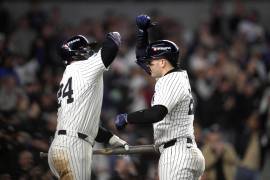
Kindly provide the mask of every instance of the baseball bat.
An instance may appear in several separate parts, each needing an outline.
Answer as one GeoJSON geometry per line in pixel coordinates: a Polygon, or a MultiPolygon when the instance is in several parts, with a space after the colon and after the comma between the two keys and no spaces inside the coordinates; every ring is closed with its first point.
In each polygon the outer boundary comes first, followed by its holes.
{"type": "MultiPolygon", "coordinates": [[[[143,145],[129,146],[129,149],[127,150],[123,147],[118,147],[114,148],[112,147],[108,148],[94,149],[93,152],[94,155],[119,155],[136,154],[153,153],[158,153],[158,150],[155,145],[151,144],[153,145],[143,145]]],[[[43,158],[47,158],[48,154],[44,152],[40,152],[40,157],[43,158]]]]}
{"type": "Polygon", "coordinates": [[[155,145],[139,145],[135,146],[129,146],[129,148],[127,151],[124,147],[110,148],[97,149],[93,150],[93,154],[106,155],[117,155],[134,154],[152,153],[154,153],[158,152],[157,147],[156,149],[155,145]]]}

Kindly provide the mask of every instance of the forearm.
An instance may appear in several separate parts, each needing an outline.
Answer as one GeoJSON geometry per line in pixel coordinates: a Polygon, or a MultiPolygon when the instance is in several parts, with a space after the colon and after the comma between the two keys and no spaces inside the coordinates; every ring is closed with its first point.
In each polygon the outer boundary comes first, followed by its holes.
{"type": "Polygon", "coordinates": [[[130,124],[149,124],[154,123],[160,121],[167,115],[168,111],[166,107],[162,105],[156,105],[148,109],[142,110],[131,113],[130,112],[127,116],[127,122],[130,124]]]}
{"type": "Polygon", "coordinates": [[[95,141],[96,141],[100,143],[108,143],[113,146],[122,146],[126,148],[124,149],[128,149],[128,145],[127,142],[121,139],[117,136],[113,134],[104,128],[100,126],[99,127],[98,133],[95,139],[95,141]]]}
{"type": "Polygon", "coordinates": [[[96,135],[95,141],[102,143],[108,143],[110,139],[113,135],[113,134],[104,128],[100,126],[98,132],[97,137],[96,135]]]}
{"type": "Polygon", "coordinates": [[[142,58],[146,56],[146,48],[148,45],[149,44],[148,39],[148,34],[147,30],[142,30],[138,29],[137,33],[136,42],[136,58],[138,59],[142,58]]]}
{"type": "Polygon", "coordinates": [[[116,36],[114,37],[108,34],[107,35],[104,42],[102,44],[101,52],[101,56],[103,63],[104,64],[106,68],[110,65],[115,58],[118,52],[120,44],[120,36],[118,37],[116,36]]]}

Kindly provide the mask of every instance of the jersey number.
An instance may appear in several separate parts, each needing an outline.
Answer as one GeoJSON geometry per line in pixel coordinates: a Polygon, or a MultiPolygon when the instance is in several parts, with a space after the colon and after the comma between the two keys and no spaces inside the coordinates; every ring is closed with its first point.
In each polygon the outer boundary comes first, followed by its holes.
{"type": "Polygon", "coordinates": [[[72,84],[72,77],[70,77],[67,82],[65,86],[65,88],[64,85],[65,84],[60,84],[60,87],[57,94],[58,102],[58,107],[61,107],[61,97],[64,98],[67,96],[68,97],[67,100],[67,104],[72,103],[74,100],[73,96],[72,98],[73,93],[72,84]],[[64,86],[64,89],[62,93],[62,90],[64,86]]]}
{"type": "Polygon", "coordinates": [[[190,99],[189,108],[188,115],[193,115],[194,113],[194,103],[193,99],[190,99]]]}
{"type": "MultiPolygon", "coordinates": [[[[189,108],[188,115],[193,115],[194,113],[194,108],[195,110],[194,106],[194,102],[193,98],[191,98],[189,104],[189,108]]],[[[191,97],[192,97],[191,90],[192,89],[188,89],[191,97]]]]}

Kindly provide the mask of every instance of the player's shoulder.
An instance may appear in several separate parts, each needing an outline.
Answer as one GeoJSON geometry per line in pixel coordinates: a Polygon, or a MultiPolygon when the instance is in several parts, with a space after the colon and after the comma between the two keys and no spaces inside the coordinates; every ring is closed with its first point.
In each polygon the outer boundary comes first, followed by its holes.
{"type": "Polygon", "coordinates": [[[101,59],[101,49],[96,52],[91,56],[86,60],[97,59],[101,59]]]}
{"type": "Polygon", "coordinates": [[[170,71],[169,72],[160,78],[158,80],[159,83],[165,83],[169,81],[175,81],[176,84],[177,82],[181,81],[181,79],[186,77],[187,75],[187,74],[186,70],[178,69],[170,71]]]}

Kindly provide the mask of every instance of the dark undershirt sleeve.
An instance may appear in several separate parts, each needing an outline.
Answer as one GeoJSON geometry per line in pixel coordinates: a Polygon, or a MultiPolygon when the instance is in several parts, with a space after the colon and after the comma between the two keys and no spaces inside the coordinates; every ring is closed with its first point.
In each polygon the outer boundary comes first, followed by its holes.
{"type": "Polygon", "coordinates": [[[110,138],[114,135],[113,134],[104,128],[100,126],[99,127],[98,133],[95,139],[95,141],[102,143],[108,143],[110,138]]]}
{"type": "Polygon", "coordinates": [[[103,63],[106,68],[110,65],[115,58],[118,52],[119,47],[118,46],[112,39],[108,38],[106,38],[102,45],[101,52],[101,56],[103,63]]]}
{"type": "Polygon", "coordinates": [[[131,113],[128,114],[127,119],[128,123],[133,124],[149,124],[154,123],[160,121],[167,115],[168,111],[166,107],[162,105],[156,105],[148,109],[142,110],[131,113]]]}
{"type": "Polygon", "coordinates": [[[149,44],[148,39],[148,34],[147,30],[143,31],[144,30],[139,30],[137,31],[136,42],[136,57],[137,59],[141,59],[145,57],[146,55],[146,48],[148,45],[149,44]]]}

